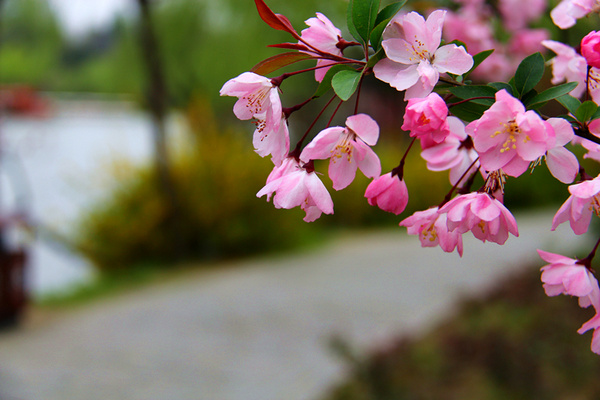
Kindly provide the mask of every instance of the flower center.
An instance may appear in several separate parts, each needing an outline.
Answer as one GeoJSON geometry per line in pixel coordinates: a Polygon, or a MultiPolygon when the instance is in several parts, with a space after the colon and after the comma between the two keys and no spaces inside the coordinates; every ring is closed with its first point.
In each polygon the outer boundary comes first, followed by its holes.
{"type": "Polygon", "coordinates": [[[248,95],[243,97],[246,101],[246,108],[249,108],[251,113],[254,115],[258,114],[262,114],[265,103],[268,98],[271,88],[269,87],[262,87],[254,92],[253,92],[248,95]]]}
{"type": "Polygon", "coordinates": [[[407,40],[405,44],[407,49],[413,55],[408,59],[413,63],[417,63],[421,61],[426,61],[430,63],[432,62],[432,56],[426,48],[425,50],[425,44],[419,40],[417,36],[415,35],[413,43],[411,45],[407,40]]]}
{"type": "Polygon", "coordinates": [[[599,194],[592,197],[589,209],[597,216],[600,217],[600,194],[599,194]]]}
{"type": "MultiPolygon", "coordinates": [[[[501,154],[507,151],[514,150],[517,148],[517,137],[522,133],[517,123],[513,120],[506,123],[499,123],[503,127],[499,130],[494,132],[491,136],[492,139],[499,135],[503,135],[506,139],[502,145],[500,150],[501,154]]],[[[527,134],[523,139],[523,143],[527,143],[530,139],[527,134]]]]}
{"type": "Polygon", "coordinates": [[[345,155],[349,164],[352,160],[353,152],[354,147],[352,143],[355,139],[356,134],[347,128],[344,133],[340,137],[335,147],[331,151],[331,160],[335,163],[337,159],[341,159],[345,155]]]}
{"type": "Polygon", "coordinates": [[[422,237],[422,240],[429,240],[430,242],[434,242],[437,240],[438,236],[437,231],[434,225],[434,223],[437,221],[433,220],[421,233],[422,237]]]}

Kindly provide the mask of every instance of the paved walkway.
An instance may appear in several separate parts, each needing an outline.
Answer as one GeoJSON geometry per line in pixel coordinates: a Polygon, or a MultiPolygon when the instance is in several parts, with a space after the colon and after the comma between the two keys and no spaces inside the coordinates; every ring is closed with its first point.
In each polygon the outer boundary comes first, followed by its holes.
{"type": "Polygon", "coordinates": [[[549,213],[519,219],[520,239],[511,238],[505,247],[466,240],[464,258],[435,249],[420,249],[417,238],[404,235],[401,230],[343,237],[326,247],[299,255],[241,261],[231,268],[208,274],[196,274],[66,312],[38,323],[26,323],[21,329],[0,334],[0,400],[294,400],[315,399],[344,374],[344,367],[326,345],[333,335],[340,334],[361,352],[378,345],[398,334],[424,329],[451,311],[453,303],[461,294],[479,292],[499,278],[532,261],[543,265],[534,249],[563,250],[575,248],[576,238],[566,228],[551,234],[549,213]]]}

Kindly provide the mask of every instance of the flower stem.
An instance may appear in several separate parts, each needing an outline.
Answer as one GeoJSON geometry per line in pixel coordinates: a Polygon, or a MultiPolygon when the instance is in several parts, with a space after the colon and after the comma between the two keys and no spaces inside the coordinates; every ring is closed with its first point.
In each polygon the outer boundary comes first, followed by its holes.
{"type": "Polygon", "coordinates": [[[417,138],[415,136],[410,143],[401,160],[398,166],[391,171],[392,176],[398,176],[399,180],[403,180],[404,167],[407,156],[411,149],[417,138]]]}
{"type": "Polygon", "coordinates": [[[316,117],[302,137],[297,143],[294,149],[289,153],[289,157],[293,157],[297,159],[299,158],[300,153],[302,145],[308,134],[325,111],[337,96],[335,94],[326,104],[316,117]]]}
{"type": "Polygon", "coordinates": [[[599,238],[594,247],[587,257],[578,260],[578,264],[584,265],[587,269],[593,272],[591,265],[593,258],[594,258],[598,248],[600,245],[600,238],[599,238]]]}
{"type": "Polygon", "coordinates": [[[475,166],[479,159],[479,157],[477,157],[467,169],[446,195],[443,200],[438,207],[440,208],[450,200],[455,190],[457,190],[458,186],[463,179],[467,176],[471,169],[475,166]]]}

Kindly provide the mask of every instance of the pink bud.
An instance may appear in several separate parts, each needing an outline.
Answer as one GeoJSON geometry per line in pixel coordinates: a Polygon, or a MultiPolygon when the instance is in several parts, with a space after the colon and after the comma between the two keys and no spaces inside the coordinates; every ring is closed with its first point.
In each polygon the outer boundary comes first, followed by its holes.
{"type": "Polygon", "coordinates": [[[377,206],[382,210],[393,213],[397,215],[403,212],[408,202],[408,191],[405,182],[397,176],[393,176],[390,172],[378,178],[373,180],[368,186],[365,193],[365,197],[367,197],[369,204],[373,206],[377,206]]]}
{"type": "Polygon", "coordinates": [[[600,32],[592,31],[582,39],[581,44],[581,53],[586,60],[587,64],[592,67],[600,68],[600,32]]]}

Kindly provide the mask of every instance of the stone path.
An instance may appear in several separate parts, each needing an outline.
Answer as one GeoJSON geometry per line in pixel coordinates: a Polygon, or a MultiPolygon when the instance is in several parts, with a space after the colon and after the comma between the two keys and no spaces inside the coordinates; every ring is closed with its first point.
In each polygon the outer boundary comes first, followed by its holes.
{"type": "Polygon", "coordinates": [[[21,329],[0,333],[0,400],[301,400],[316,399],[344,374],[344,366],[330,351],[328,343],[334,335],[340,335],[362,353],[401,333],[414,333],[431,325],[448,313],[458,296],[480,292],[499,278],[532,261],[542,266],[534,248],[563,251],[575,248],[576,238],[566,229],[549,233],[551,214],[542,213],[519,219],[521,238],[511,238],[505,247],[466,240],[464,258],[435,249],[421,249],[416,238],[406,236],[398,230],[341,237],[327,247],[295,255],[236,262],[215,273],[198,273],[65,312],[37,323],[25,323],[21,329]]]}

